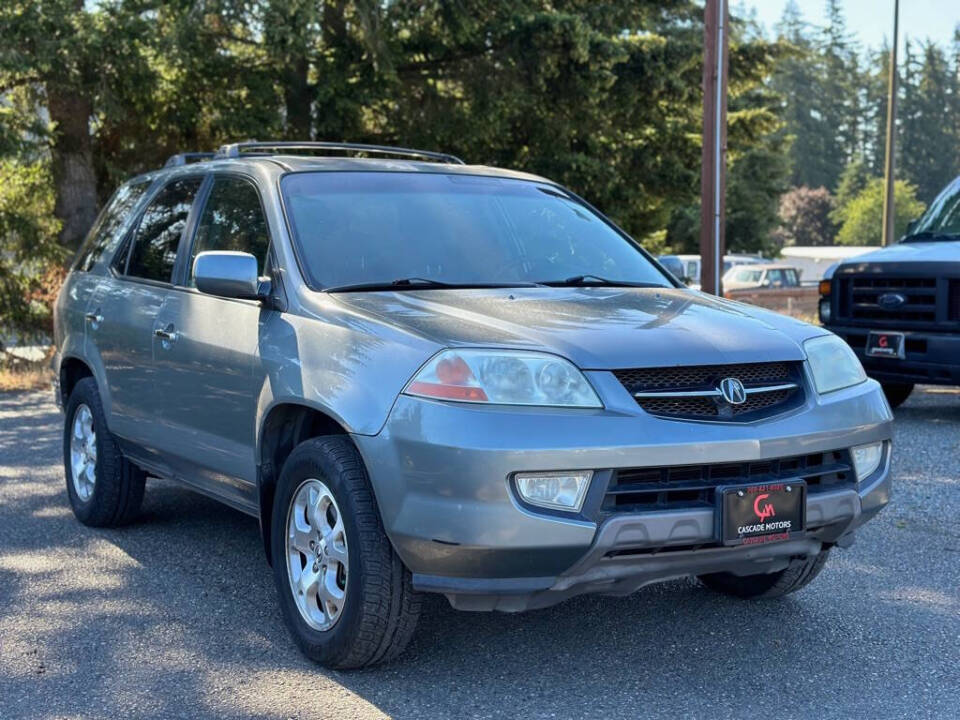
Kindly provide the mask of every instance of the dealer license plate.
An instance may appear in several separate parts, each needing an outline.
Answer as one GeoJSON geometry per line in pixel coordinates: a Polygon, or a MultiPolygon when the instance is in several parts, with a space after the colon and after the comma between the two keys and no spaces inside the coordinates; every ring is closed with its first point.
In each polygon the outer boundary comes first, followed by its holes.
{"type": "Polygon", "coordinates": [[[904,358],[904,334],[897,332],[870,332],[867,339],[866,354],[872,357],[904,358]]]}
{"type": "Polygon", "coordinates": [[[753,544],[788,540],[804,530],[806,502],[806,485],[804,481],[795,480],[766,484],[725,487],[721,489],[720,518],[723,544],[728,545],[753,544]]]}

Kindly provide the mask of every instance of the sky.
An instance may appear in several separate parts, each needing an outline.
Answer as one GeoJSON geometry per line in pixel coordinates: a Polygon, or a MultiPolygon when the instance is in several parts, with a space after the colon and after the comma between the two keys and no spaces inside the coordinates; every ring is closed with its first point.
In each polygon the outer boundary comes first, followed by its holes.
{"type": "MultiPolygon", "coordinates": [[[[911,41],[930,39],[948,47],[952,41],[954,28],[960,23],[960,0],[900,0],[900,46],[902,50],[904,38],[909,37],[911,41]]],[[[866,48],[880,46],[884,37],[892,38],[894,0],[842,0],[848,28],[866,48]]],[[[779,20],[787,0],[743,0],[743,6],[756,8],[757,19],[771,34],[775,23],[779,20]]],[[[816,25],[825,25],[825,0],[796,0],[805,20],[816,25]]],[[[731,0],[731,8],[735,8],[739,0],[731,0]]]]}

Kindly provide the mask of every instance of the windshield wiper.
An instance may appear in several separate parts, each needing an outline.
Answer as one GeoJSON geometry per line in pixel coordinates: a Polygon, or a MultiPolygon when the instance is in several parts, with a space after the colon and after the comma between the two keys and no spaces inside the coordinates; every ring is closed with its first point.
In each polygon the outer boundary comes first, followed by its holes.
{"type": "Polygon", "coordinates": [[[474,283],[451,283],[420,277],[408,277],[385,282],[373,282],[339,285],[324,289],[325,292],[394,291],[425,289],[488,289],[522,287],[536,287],[537,283],[530,282],[474,283]]]}
{"type": "Polygon", "coordinates": [[[923,231],[911,234],[904,237],[902,242],[906,243],[920,241],[953,241],[960,240],[960,234],[931,231],[923,231]]]}
{"type": "Polygon", "coordinates": [[[667,286],[662,284],[646,282],[637,282],[621,280],[613,280],[596,275],[590,274],[573,276],[562,280],[549,280],[539,281],[539,284],[554,287],[602,286],[616,287],[615,286],[647,288],[666,288],[667,286]]]}

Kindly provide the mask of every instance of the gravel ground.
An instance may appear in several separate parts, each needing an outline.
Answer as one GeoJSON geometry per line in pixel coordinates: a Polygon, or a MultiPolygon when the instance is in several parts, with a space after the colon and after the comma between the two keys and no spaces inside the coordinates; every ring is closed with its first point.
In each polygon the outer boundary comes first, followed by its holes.
{"type": "Polygon", "coordinates": [[[808,589],[776,603],[751,604],[718,597],[686,580],[651,586],[627,598],[582,597],[553,608],[522,615],[457,613],[431,595],[410,652],[390,666],[349,673],[328,672],[302,659],[284,631],[254,520],[166,482],[150,481],[141,522],[125,529],[100,531],[79,526],[68,509],[60,457],[61,418],[46,393],[0,395],[0,718],[92,717],[581,718],[689,717],[840,718],[958,717],[960,689],[960,393],[924,387],[896,414],[895,503],[864,529],[852,549],[836,552],[821,576],[808,589]]]}

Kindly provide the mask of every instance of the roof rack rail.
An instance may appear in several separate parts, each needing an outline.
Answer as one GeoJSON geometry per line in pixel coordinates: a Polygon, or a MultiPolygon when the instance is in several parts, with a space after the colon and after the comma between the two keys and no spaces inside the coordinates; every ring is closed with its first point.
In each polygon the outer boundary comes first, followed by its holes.
{"type": "Polygon", "coordinates": [[[164,166],[165,167],[182,166],[190,163],[213,159],[216,153],[208,152],[187,152],[173,155],[168,158],[164,166]]]}
{"type": "Polygon", "coordinates": [[[277,152],[302,151],[316,152],[326,150],[380,154],[412,157],[447,163],[465,165],[463,160],[451,154],[439,152],[381,145],[317,141],[274,141],[270,142],[247,141],[223,145],[214,156],[218,158],[237,158],[245,154],[258,155],[280,154],[277,152]]]}

